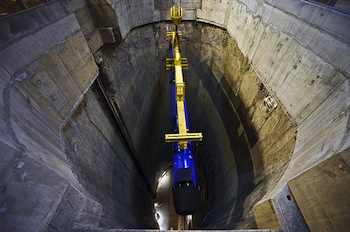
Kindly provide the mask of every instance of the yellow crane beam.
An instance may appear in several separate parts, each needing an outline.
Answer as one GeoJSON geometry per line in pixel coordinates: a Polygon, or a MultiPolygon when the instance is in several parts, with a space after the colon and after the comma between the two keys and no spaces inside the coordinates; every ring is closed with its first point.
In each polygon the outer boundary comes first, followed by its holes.
{"type": "MultiPolygon", "coordinates": [[[[182,69],[188,69],[187,58],[182,58],[179,47],[179,37],[183,34],[177,30],[176,26],[176,31],[171,32],[167,32],[167,36],[172,37],[173,58],[166,58],[166,69],[168,70],[175,69],[176,106],[177,112],[178,134],[165,134],[165,142],[179,142],[181,149],[187,148],[188,141],[202,141],[202,133],[188,133],[188,126],[186,122],[185,109],[185,83],[183,79],[182,69]]],[[[170,13],[172,22],[177,26],[182,20],[182,7],[172,7],[170,13]]]]}

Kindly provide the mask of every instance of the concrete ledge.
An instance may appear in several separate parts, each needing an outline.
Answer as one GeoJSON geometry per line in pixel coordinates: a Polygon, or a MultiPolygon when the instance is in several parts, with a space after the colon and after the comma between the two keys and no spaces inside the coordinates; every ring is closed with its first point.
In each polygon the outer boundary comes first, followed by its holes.
{"type": "Polygon", "coordinates": [[[81,0],[75,0],[71,1],[65,0],[55,1],[51,1],[45,4],[39,5],[36,7],[25,10],[13,15],[8,16],[0,19],[1,36],[0,39],[0,49],[1,51],[6,45],[7,47],[9,42],[15,41],[42,28],[54,23],[81,8],[85,5],[85,1],[81,0]]]}
{"type": "Polygon", "coordinates": [[[350,226],[350,210],[348,206],[350,205],[350,187],[350,176],[349,172],[350,168],[350,147],[344,151],[332,157],[290,181],[282,187],[269,199],[263,200],[254,206],[254,213],[259,228],[265,228],[280,229],[287,231],[346,231],[350,226]]]}
{"type": "Polygon", "coordinates": [[[292,180],[288,184],[304,218],[311,231],[347,231],[350,227],[350,207],[350,151],[350,147],[344,151],[332,157],[292,180]]]}
{"type": "Polygon", "coordinates": [[[277,230],[281,229],[282,227],[275,210],[271,198],[267,200],[262,202],[254,206],[254,212],[256,221],[259,228],[269,228],[277,230]]]}
{"type": "Polygon", "coordinates": [[[98,227],[102,213],[102,206],[97,202],[86,196],[81,192],[72,186],[70,184],[66,189],[62,198],[48,226],[48,231],[53,231],[57,230],[62,231],[70,231],[73,229],[93,229],[98,227]]]}
{"type": "Polygon", "coordinates": [[[116,39],[114,35],[113,28],[99,28],[99,31],[101,35],[102,39],[104,43],[112,43],[116,42],[116,39]]]}
{"type": "Polygon", "coordinates": [[[79,32],[80,27],[74,15],[72,14],[65,17],[58,21],[30,34],[23,34],[24,38],[19,41],[8,46],[1,51],[0,52],[0,57],[6,57],[6,59],[2,59],[1,62],[4,68],[12,75],[17,71],[22,68],[26,66],[36,60],[41,56],[47,53],[52,48],[66,41],[70,37],[75,34],[79,32]]]}

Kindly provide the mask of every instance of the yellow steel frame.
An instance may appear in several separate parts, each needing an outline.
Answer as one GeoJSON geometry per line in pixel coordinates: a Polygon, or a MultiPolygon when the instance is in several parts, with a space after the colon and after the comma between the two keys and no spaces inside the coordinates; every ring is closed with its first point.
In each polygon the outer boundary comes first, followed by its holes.
{"type": "Polygon", "coordinates": [[[180,7],[173,7],[175,6],[171,7],[170,12],[171,19],[174,24],[175,25],[179,25],[182,20],[182,8],[180,7]]]}
{"type": "MultiPolygon", "coordinates": [[[[178,134],[165,134],[165,142],[179,142],[181,149],[187,148],[188,141],[202,141],[202,133],[188,133],[187,125],[185,115],[185,108],[184,104],[185,96],[185,83],[183,77],[182,69],[188,69],[187,58],[182,58],[179,47],[179,37],[183,33],[176,31],[171,32],[167,32],[167,36],[173,37],[172,38],[173,58],[166,58],[166,69],[168,70],[175,69],[175,81],[176,95],[177,117],[178,129],[178,134]]],[[[182,8],[178,8],[172,7],[170,13],[171,19],[176,26],[181,22],[182,18],[182,8]]]]}

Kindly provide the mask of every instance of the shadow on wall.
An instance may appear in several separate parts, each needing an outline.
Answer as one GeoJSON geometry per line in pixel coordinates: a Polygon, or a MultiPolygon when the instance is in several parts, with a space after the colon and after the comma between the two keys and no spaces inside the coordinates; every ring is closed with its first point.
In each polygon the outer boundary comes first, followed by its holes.
{"type": "Polygon", "coordinates": [[[208,228],[256,228],[252,207],[277,183],[283,173],[288,161],[295,142],[295,134],[294,125],[281,106],[270,110],[264,104],[264,98],[271,95],[251,68],[247,58],[243,56],[236,43],[225,30],[211,25],[194,22],[184,24],[182,30],[187,32],[184,37],[182,48],[184,56],[188,58],[190,68],[186,80],[189,106],[196,116],[191,125],[194,130],[203,130],[204,138],[200,152],[205,171],[206,179],[211,189],[208,189],[210,209],[203,225],[208,228]],[[234,169],[237,174],[232,173],[230,169],[234,169]]]}
{"type": "MultiPolygon", "coordinates": [[[[224,92],[222,87],[213,74],[209,67],[202,63],[190,74],[186,82],[189,109],[189,114],[193,113],[195,119],[191,121],[191,127],[195,130],[202,130],[204,137],[203,142],[199,144],[198,158],[204,167],[205,177],[208,188],[208,212],[203,222],[203,228],[214,229],[212,228],[227,229],[237,228],[237,223],[242,222],[243,214],[247,212],[245,201],[249,195],[256,187],[254,183],[254,171],[249,146],[245,137],[243,134],[239,135],[238,130],[241,124],[236,112],[227,96],[224,92]],[[216,117],[209,113],[211,111],[216,111],[216,117]],[[223,131],[217,131],[218,127],[223,131]],[[201,89],[197,88],[198,83],[201,89]],[[222,136],[222,140],[217,138],[222,136]]],[[[197,55],[188,54],[189,62],[197,55]]],[[[248,224],[253,228],[255,227],[253,218],[248,224]]],[[[195,69],[192,65],[190,68],[195,69]]]]}
{"type": "Polygon", "coordinates": [[[24,1],[2,0],[2,2],[0,4],[0,17],[27,9],[38,5],[43,4],[47,2],[47,0],[28,0],[24,1]]]}
{"type": "Polygon", "coordinates": [[[64,130],[64,138],[67,157],[72,163],[72,170],[77,176],[80,182],[91,195],[103,206],[103,210],[100,221],[99,228],[154,228],[154,224],[152,224],[153,196],[148,190],[147,186],[137,167],[131,157],[131,152],[122,134],[110,116],[101,96],[97,92],[95,85],[92,89],[88,91],[81,104],[74,114],[64,130]]]}

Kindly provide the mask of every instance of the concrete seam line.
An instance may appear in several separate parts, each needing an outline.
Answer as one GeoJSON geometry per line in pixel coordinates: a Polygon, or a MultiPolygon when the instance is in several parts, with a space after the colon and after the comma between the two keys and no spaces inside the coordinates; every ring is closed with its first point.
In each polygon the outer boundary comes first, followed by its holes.
{"type": "Polygon", "coordinates": [[[79,97],[71,109],[68,113],[64,118],[60,124],[59,128],[60,134],[60,138],[62,142],[63,134],[62,129],[63,129],[71,117],[82,101],[86,93],[90,88],[91,86],[94,82],[99,74],[99,72],[97,72],[90,82],[87,87],[79,97]]]}

